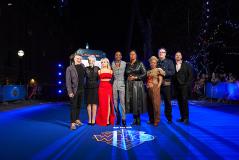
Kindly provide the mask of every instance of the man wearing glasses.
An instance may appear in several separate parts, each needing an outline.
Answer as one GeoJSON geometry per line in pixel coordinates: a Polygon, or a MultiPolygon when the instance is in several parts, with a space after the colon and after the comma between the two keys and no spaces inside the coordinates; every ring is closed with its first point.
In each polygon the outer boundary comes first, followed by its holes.
{"type": "Polygon", "coordinates": [[[158,67],[160,72],[163,76],[163,82],[161,86],[161,94],[163,98],[165,106],[165,111],[164,111],[169,124],[173,123],[172,122],[172,113],[171,96],[171,79],[174,74],[175,74],[175,70],[174,66],[173,61],[167,58],[166,57],[166,49],[164,48],[160,48],[158,51],[159,60],[158,63],[158,67]]]}

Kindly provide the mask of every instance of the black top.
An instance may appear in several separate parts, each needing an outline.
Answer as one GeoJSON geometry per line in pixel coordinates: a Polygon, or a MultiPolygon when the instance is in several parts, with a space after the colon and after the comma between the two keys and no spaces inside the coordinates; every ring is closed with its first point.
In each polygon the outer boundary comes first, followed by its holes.
{"type": "Polygon", "coordinates": [[[175,73],[175,68],[172,60],[165,58],[167,59],[161,60],[163,61],[159,60],[158,63],[158,67],[163,69],[165,71],[165,75],[164,79],[166,79],[170,80],[175,73]]]}
{"type": "Polygon", "coordinates": [[[84,89],[84,83],[85,71],[85,67],[83,65],[79,64],[80,65],[75,65],[77,71],[78,77],[78,81],[79,79],[78,84],[78,90],[80,90],[84,89]]]}
{"type": "Polygon", "coordinates": [[[191,66],[187,63],[186,62],[182,62],[180,70],[177,73],[177,70],[174,76],[174,83],[177,85],[189,85],[191,82],[193,77],[192,70],[191,66]]]}
{"type": "Polygon", "coordinates": [[[88,66],[87,68],[86,66],[86,88],[97,88],[98,86],[98,70],[100,70],[100,68],[96,66],[92,67],[88,66]]]}
{"type": "Polygon", "coordinates": [[[146,78],[146,72],[147,74],[145,67],[143,63],[139,61],[137,61],[133,64],[129,63],[127,63],[125,71],[125,74],[126,78],[131,75],[134,76],[138,77],[139,78],[135,80],[144,80],[145,76],[146,78]]]}

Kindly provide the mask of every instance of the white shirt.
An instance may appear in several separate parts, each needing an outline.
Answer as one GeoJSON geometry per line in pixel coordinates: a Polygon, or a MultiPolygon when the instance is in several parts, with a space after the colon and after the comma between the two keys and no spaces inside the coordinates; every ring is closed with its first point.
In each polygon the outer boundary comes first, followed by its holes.
{"type": "Polygon", "coordinates": [[[181,69],[182,61],[178,61],[177,63],[176,61],[176,70],[177,72],[181,69]]]}

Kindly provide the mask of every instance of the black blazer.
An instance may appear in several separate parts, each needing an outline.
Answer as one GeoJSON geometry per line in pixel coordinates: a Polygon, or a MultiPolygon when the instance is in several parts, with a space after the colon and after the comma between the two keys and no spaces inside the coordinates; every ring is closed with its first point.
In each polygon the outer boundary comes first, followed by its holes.
{"type": "Polygon", "coordinates": [[[176,85],[189,85],[191,82],[193,77],[192,73],[192,69],[190,65],[187,63],[183,61],[181,65],[181,67],[179,71],[177,73],[176,68],[176,63],[175,66],[175,74],[173,79],[174,79],[175,86],[176,85]]]}

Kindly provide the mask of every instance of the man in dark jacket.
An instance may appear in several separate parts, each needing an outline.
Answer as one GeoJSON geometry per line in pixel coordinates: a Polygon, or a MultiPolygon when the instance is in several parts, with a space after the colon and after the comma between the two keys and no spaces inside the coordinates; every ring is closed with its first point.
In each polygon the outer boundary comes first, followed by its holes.
{"type": "Polygon", "coordinates": [[[182,56],[181,52],[176,52],[175,57],[175,62],[176,62],[175,66],[176,72],[174,76],[174,83],[175,91],[179,107],[180,111],[181,118],[176,121],[180,122],[184,122],[186,124],[190,123],[189,122],[189,117],[188,98],[188,90],[190,83],[191,85],[192,77],[192,70],[190,65],[184,61],[182,60],[182,56]]]}
{"type": "Polygon", "coordinates": [[[71,109],[71,124],[70,128],[71,130],[75,130],[76,129],[76,125],[79,125],[77,126],[84,124],[79,120],[80,108],[82,103],[84,91],[84,84],[85,72],[85,68],[83,64],[81,63],[82,57],[79,55],[75,54],[73,59],[74,61],[71,65],[67,67],[66,72],[66,84],[68,95],[70,98],[72,104],[71,109]]]}
{"type": "Polygon", "coordinates": [[[163,97],[164,102],[165,106],[165,114],[169,124],[172,123],[172,113],[171,96],[171,79],[174,74],[175,74],[175,70],[174,66],[173,61],[167,58],[166,57],[166,50],[165,48],[161,48],[160,50],[159,48],[158,55],[159,57],[158,66],[160,73],[164,76],[163,78],[163,82],[161,86],[161,94],[163,97]]]}

